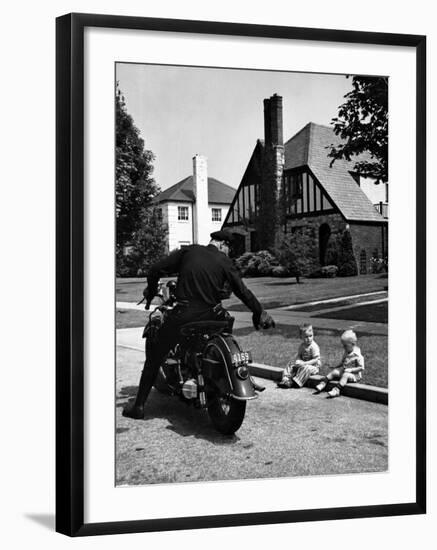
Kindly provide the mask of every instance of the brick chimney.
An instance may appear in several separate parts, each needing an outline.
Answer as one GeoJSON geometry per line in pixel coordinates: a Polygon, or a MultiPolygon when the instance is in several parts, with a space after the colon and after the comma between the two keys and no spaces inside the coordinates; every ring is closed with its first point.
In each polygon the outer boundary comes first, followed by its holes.
{"type": "Polygon", "coordinates": [[[265,144],[271,146],[283,146],[283,125],[282,114],[283,110],[282,103],[282,97],[275,94],[269,98],[264,99],[264,130],[265,144]]]}
{"type": "Polygon", "coordinates": [[[193,207],[193,242],[196,244],[207,245],[210,239],[209,230],[209,215],[210,217],[208,202],[208,186],[207,163],[207,158],[196,154],[193,158],[193,190],[195,201],[193,207]]]}
{"type": "Polygon", "coordinates": [[[261,248],[271,249],[275,246],[276,236],[278,230],[279,220],[279,208],[278,201],[282,182],[284,163],[283,129],[282,112],[282,97],[276,94],[268,98],[264,99],[264,147],[262,163],[262,182],[260,190],[260,204],[258,232],[259,243],[261,248]]]}

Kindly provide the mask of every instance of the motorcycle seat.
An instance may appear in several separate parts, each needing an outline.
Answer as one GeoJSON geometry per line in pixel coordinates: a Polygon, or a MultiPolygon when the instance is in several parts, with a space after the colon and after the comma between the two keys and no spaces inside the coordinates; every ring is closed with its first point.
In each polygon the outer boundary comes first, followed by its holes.
{"type": "Polygon", "coordinates": [[[229,327],[229,321],[197,321],[193,322],[187,323],[181,326],[180,329],[181,334],[185,336],[192,336],[197,335],[210,334],[221,330],[229,327]]]}

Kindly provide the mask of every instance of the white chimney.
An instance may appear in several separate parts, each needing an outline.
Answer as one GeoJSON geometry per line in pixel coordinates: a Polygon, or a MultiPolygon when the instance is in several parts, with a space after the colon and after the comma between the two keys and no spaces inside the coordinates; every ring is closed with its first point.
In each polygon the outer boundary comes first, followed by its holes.
{"type": "Polygon", "coordinates": [[[193,211],[193,231],[194,243],[204,245],[208,244],[210,237],[209,231],[210,227],[209,219],[210,215],[208,203],[208,186],[207,163],[207,158],[196,154],[193,158],[193,189],[195,200],[193,211]]]}

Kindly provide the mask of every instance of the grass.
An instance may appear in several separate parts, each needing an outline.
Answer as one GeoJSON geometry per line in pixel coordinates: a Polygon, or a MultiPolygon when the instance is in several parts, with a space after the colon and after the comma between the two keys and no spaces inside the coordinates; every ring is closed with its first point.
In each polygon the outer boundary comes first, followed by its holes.
{"type": "Polygon", "coordinates": [[[371,304],[353,307],[338,311],[335,311],[323,314],[317,314],[317,317],[333,319],[345,319],[355,321],[360,321],[380,323],[388,323],[388,302],[379,302],[381,303],[371,304]]]}
{"type": "MultiPolygon", "coordinates": [[[[285,367],[288,361],[294,357],[301,342],[298,335],[298,328],[282,325],[265,332],[258,332],[252,329],[238,329],[233,332],[244,350],[251,350],[254,362],[264,363],[279,367],[285,367]]],[[[363,375],[363,383],[386,388],[388,387],[388,336],[372,335],[361,335],[358,344],[364,356],[366,368],[363,375]]],[[[322,366],[320,374],[326,374],[330,371],[329,366],[334,366],[339,363],[342,355],[342,349],[338,335],[328,331],[317,330],[314,338],[320,347],[322,356],[322,366]]]]}
{"type": "Polygon", "coordinates": [[[116,283],[116,301],[131,302],[131,303],[135,302],[136,303],[143,298],[143,290],[146,284],[146,280],[142,278],[129,279],[117,278],[116,283]]]}
{"type": "Polygon", "coordinates": [[[123,310],[117,309],[116,314],[116,328],[130,328],[142,326],[146,326],[145,325],[148,319],[148,314],[146,311],[132,310],[123,310]]]}
{"type": "MultiPolygon", "coordinates": [[[[301,284],[296,284],[295,278],[279,278],[265,277],[244,279],[244,282],[266,308],[278,307],[318,300],[365,293],[370,292],[387,290],[388,280],[386,274],[370,274],[353,277],[347,277],[328,279],[324,278],[316,279],[302,279],[301,284]]],[[[116,284],[116,301],[137,302],[142,296],[142,292],[145,285],[145,279],[122,279],[118,278],[116,284]]],[[[236,297],[232,297],[224,302],[224,306],[236,311],[246,309],[236,297]]]]}

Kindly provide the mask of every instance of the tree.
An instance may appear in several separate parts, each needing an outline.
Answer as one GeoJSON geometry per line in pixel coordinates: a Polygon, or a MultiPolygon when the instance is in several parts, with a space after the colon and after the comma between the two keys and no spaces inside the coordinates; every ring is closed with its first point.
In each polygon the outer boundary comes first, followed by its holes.
{"type": "Polygon", "coordinates": [[[117,245],[122,249],[126,243],[130,243],[135,232],[140,229],[144,209],[151,206],[153,198],[158,194],[159,190],[152,176],[154,155],[151,151],[145,150],[144,140],[140,137],[140,133],[127,111],[124,98],[121,91],[117,88],[116,99],[116,197],[117,245]]]}
{"type": "Polygon", "coordinates": [[[349,230],[347,228],[343,233],[340,242],[338,258],[338,269],[339,267],[338,276],[355,276],[358,274],[357,263],[354,255],[352,242],[352,238],[349,230]]]}
{"type": "Polygon", "coordinates": [[[277,255],[280,262],[290,273],[296,277],[297,283],[300,283],[300,277],[308,275],[314,267],[314,247],[313,240],[305,233],[297,231],[291,234],[284,234],[280,240],[277,252],[277,255]]]}
{"type": "Polygon", "coordinates": [[[162,258],[166,250],[166,242],[167,230],[163,225],[157,208],[149,208],[143,210],[141,218],[141,224],[139,229],[134,233],[132,241],[132,250],[125,258],[124,264],[127,268],[127,274],[131,276],[145,276],[151,266],[162,258]]]}
{"type": "Polygon", "coordinates": [[[346,100],[344,104],[339,107],[338,117],[332,119],[335,134],[341,137],[343,141],[340,145],[331,145],[330,157],[332,157],[331,165],[338,159],[345,159],[349,161],[355,156],[365,152],[370,154],[370,160],[360,160],[355,163],[355,171],[364,177],[371,177],[381,182],[388,182],[388,82],[386,77],[353,76],[352,81],[353,89],[344,96],[346,100]]]}
{"type": "Polygon", "coordinates": [[[144,275],[151,264],[158,260],[165,252],[167,232],[159,216],[154,200],[160,190],[152,176],[154,155],[151,151],[145,149],[144,140],[140,137],[140,133],[127,111],[123,95],[117,88],[116,99],[116,238],[117,276],[133,276],[144,275]],[[129,251],[125,253],[125,247],[129,243],[129,251]]]}

